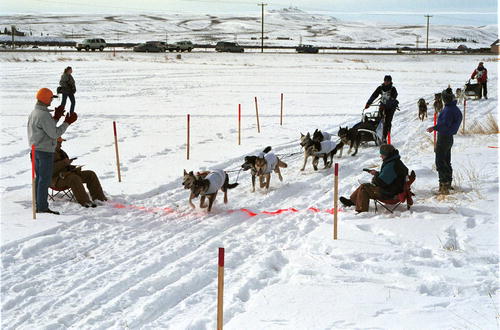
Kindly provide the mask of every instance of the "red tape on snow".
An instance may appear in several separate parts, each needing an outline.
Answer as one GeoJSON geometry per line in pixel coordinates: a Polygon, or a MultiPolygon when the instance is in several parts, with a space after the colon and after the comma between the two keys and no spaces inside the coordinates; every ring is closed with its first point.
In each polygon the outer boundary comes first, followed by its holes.
{"type": "MultiPolygon", "coordinates": [[[[335,211],[334,208],[330,209],[326,209],[322,210],[318,208],[312,207],[302,210],[297,209],[292,207],[293,208],[280,209],[273,211],[255,211],[255,212],[245,208],[231,210],[227,210],[224,212],[229,213],[240,212],[244,213],[250,217],[253,217],[259,215],[277,215],[282,214],[288,212],[295,213],[305,211],[309,211],[313,213],[322,213],[334,214],[335,211]]],[[[143,211],[151,213],[165,213],[169,214],[174,213],[178,213],[182,215],[186,215],[188,213],[178,211],[172,208],[166,207],[163,208],[159,207],[148,207],[132,205],[128,205],[120,203],[111,202],[112,208],[123,209],[130,209],[143,211]]],[[[340,213],[343,210],[339,210],[340,213]]]]}

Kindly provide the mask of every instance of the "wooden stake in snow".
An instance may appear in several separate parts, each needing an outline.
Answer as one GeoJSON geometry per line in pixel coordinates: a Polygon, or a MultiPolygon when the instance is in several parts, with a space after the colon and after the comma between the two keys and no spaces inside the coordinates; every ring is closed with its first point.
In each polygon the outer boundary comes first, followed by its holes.
{"type": "Polygon", "coordinates": [[[464,106],[463,119],[462,134],[465,134],[465,126],[466,110],[466,100],[464,97],[464,106]]]}
{"type": "Polygon", "coordinates": [[[35,149],[36,149],[35,145],[32,145],[31,151],[32,171],[32,207],[33,219],[36,219],[36,186],[35,167],[35,149]]]}
{"type": "Polygon", "coordinates": [[[392,132],[388,131],[387,140],[387,144],[389,144],[390,146],[391,142],[391,133],[392,132]]]}
{"type": "MultiPolygon", "coordinates": [[[[434,145],[434,151],[436,148],[436,134],[437,134],[436,130],[433,131],[434,145]]],[[[437,112],[434,112],[434,126],[436,126],[437,122],[437,112]]]]}
{"type": "Polygon", "coordinates": [[[121,182],[120,162],[119,157],[118,143],[117,134],[116,123],[117,122],[113,121],[113,125],[114,135],[115,145],[116,161],[117,165],[118,181],[121,182]]]}
{"type": "Polygon", "coordinates": [[[217,307],[217,330],[223,330],[223,300],[224,278],[224,248],[219,248],[218,253],[218,284],[217,307]]]}
{"type": "Polygon", "coordinates": [[[258,133],[260,133],[260,126],[259,119],[258,106],[257,97],[255,97],[255,103],[256,115],[257,125],[258,133]]]}
{"type": "Polygon", "coordinates": [[[334,173],[334,220],[333,239],[337,241],[337,234],[338,214],[338,176],[339,164],[335,162],[334,173]]]}
{"type": "Polygon", "coordinates": [[[239,104],[238,107],[238,145],[241,145],[241,104],[239,104]]]}
{"type": "Polygon", "coordinates": [[[190,154],[190,114],[187,114],[187,160],[189,160],[190,154]]]}
{"type": "Polygon", "coordinates": [[[281,104],[280,119],[280,124],[282,127],[283,119],[283,93],[281,93],[281,104]]]}

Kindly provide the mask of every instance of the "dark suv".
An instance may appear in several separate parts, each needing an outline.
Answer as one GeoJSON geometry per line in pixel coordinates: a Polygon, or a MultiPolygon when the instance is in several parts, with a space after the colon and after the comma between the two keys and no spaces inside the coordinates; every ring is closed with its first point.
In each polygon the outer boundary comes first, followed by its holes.
{"type": "Polygon", "coordinates": [[[302,44],[295,48],[298,53],[318,53],[319,51],[319,49],[318,48],[311,45],[304,45],[302,44]]]}
{"type": "Polygon", "coordinates": [[[215,50],[218,52],[244,52],[244,48],[238,44],[234,42],[218,42],[216,45],[215,50]]]}

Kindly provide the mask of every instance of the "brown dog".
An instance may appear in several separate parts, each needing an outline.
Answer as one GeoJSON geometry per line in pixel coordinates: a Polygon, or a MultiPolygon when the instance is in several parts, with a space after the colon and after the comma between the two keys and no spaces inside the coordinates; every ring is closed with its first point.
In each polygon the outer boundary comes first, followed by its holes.
{"type": "MultiPolygon", "coordinates": [[[[286,168],[287,164],[282,161],[273,153],[269,151],[264,157],[260,157],[256,159],[255,164],[256,175],[259,177],[260,187],[263,188],[269,189],[271,173],[273,172],[277,173],[280,181],[283,181],[282,174],[281,176],[280,168],[286,168]]],[[[253,193],[255,190],[255,184],[254,179],[252,183],[253,185],[253,193]]]]}
{"type": "Polygon", "coordinates": [[[182,183],[184,187],[184,189],[191,189],[191,188],[196,180],[196,179],[200,178],[204,178],[210,173],[209,171],[197,172],[195,175],[192,170],[188,173],[185,169],[184,172],[183,177],[183,181],[182,183]]]}
{"type": "Polygon", "coordinates": [[[425,118],[427,118],[427,107],[428,103],[426,102],[424,98],[420,98],[418,102],[418,110],[419,108],[418,116],[421,121],[424,121],[425,118]]]}
{"type": "Polygon", "coordinates": [[[208,208],[208,212],[212,211],[211,210],[219,189],[224,192],[224,203],[226,204],[228,201],[227,194],[227,190],[235,188],[238,184],[238,183],[229,184],[229,178],[226,172],[222,170],[215,170],[210,172],[205,178],[199,177],[201,176],[196,177],[192,184],[191,189],[191,193],[189,199],[189,204],[193,209],[196,206],[192,203],[192,199],[197,197],[201,194],[200,201],[200,208],[208,207],[205,204],[205,198],[208,198],[209,202],[208,208]]]}
{"type": "Polygon", "coordinates": [[[435,112],[439,113],[443,108],[444,106],[442,101],[442,97],[441,93],[436,93],[433,105],[435,112]]]}

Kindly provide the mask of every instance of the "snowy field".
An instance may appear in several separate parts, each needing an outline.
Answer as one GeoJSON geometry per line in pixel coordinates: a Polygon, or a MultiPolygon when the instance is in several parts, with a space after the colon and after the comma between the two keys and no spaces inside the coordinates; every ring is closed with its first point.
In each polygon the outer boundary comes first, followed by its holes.
{"type": "MultiPolygon", "coordinates": [[[[1,155],[0,160],[1,220],[1,329],[212,329],[216,327],[217,247],[226,248],[224,319],[226,329],[493,329],[498,327],[500,303],[498,293],[498,134],[471,134],[472,127],[497,119],[497,62],[494,56],[392,56],[264,54],[183,54],[181,60],[165,54],[99,54],[49,55],[0,54],[1,155]],[[391,74],[398,90],[401,110],[394,115],[392,141],[408,167],[416,171],[415,204],[409,212],[403,207],[393,214],[384,211],[356,214],[352,208],[339,210],[339,241],[332,240],[332,168],[314,172],[310,163],[302,173],[303,158],[298,145],[299,134],[319,128],[336,134],[339,126],[358,123],[364,103],[386,74],[391,74]],[[61,199],[50,204],[63,215],[39,214],[37,220],[31,220],[31,175],[25,124],[35,102],[34,95],[40,87],[56,88],[63,69],[70,64],[75,79],[78,121],[67,130],[63,149],[84,168],[96,170],[110,202],[91,210],[61,199]],[[452,154],[456,192],[442,200],[434,195],[437,183],[431,134],[424,132],[432,123],[432,105],[427,122],[417,121],[417,100],[422,97],[432,104],[434,94],[450,85],[454,88],[462,87],[479,61],[484,61],[490,77],[488,100],[467,102],[466,134],[457,134],[452,154]],[[273,175],[269,193],[259,189],[252,194],[249,173],[241,172],[238,187],[229,191],[229,203],[224,205],[220,194],[211,213],[187,206],[188,192],[181,187],[182,169],[199,170],[214,168],[238,169],[246,155],[258,152],[268,145],[288,163],[282,183],[273,175]],[[112,122],[117,121],[123,182],[117,181],[112,122]],[[191,114],[191,160],[186,160],[186,114],[191,114]],[[242,106],[242,144],[237,144],[237,104],[242,106]],[[256,128],[254,97],[258,97],[261,133],[256,128]],[[280,93],[284,93],[284,123],[279,126],[280,93]],[[275,215],[261,213],[289,208],[298,209],[275,215]]],[[[371,144],[363,146],[355,158],[347,154],[335,159],[340,165],[340,195],[348,195],[361,183],[371,179],[361,168],[380,166],[378,149],[371,144]]],[[[229,172],[231,183],[236,180],[237,172],[229,172]]]]}

